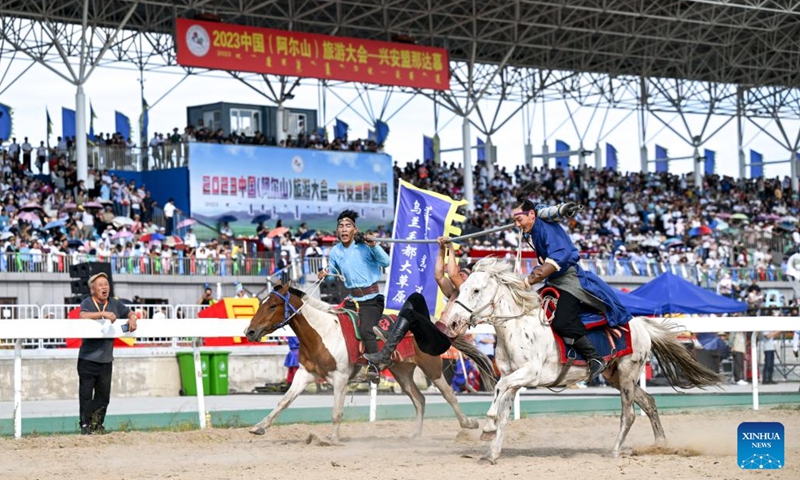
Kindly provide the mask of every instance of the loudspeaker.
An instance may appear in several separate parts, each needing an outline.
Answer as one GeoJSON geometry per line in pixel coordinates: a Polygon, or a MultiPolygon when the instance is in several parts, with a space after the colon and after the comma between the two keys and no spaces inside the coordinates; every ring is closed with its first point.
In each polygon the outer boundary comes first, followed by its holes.
{"type": "Polygon", "coordinates": [[[71,278],[84,278],[88,279],[91,275],[89,273],[89,263],[78,263],[80,264],[71,265],[69,271],[71,278]]]}
{"type": "Polygon", "coordinates": [[[94,275],[100,273],[105,273],[108,279],[110,290],[109,296],[114,297],[114,289],[111,265],[110,263],[96,262],[87,262],[70,266],[70,276],[79,279],[71,281],[71,293],[74,295],[87,295],[91,293],[88,284],[88,280],[94,275]]]}
{"type": "Polygon", "coordinates": [[[90,295],[90,289],[87,282],[88,278],[86,280],[82,279],[75,279],[71,280],[71,293],[74,295],[90,295]]]}

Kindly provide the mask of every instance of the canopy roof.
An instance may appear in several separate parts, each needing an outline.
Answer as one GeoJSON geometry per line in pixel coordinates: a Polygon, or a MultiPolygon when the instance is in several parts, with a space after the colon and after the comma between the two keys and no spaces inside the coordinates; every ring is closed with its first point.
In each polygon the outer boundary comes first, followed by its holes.
{"type": "Polygon", "coordinates": [[[746,303],[733,300],[697,286],[686,280],[669,272],[666,272],[628,294],[624,293],[617,294],[621,301],[633,315],[658,315],[678,313],[691,314],[713,314],[743,312],[747,309],[746,303]]]}
{"type": "MultiPolygon", "coordinates": [[[[229,23],[380,40],[409,39],[421,44],[448,48],[454,61],[580,72],[596,72],[623,76],[673,78],[754,86],[774,85],[792,87],[800,86],[800,9],[796,2],[752,0],[655,1],[614,0],[445,0],[432,2],[428,0],[377,1],[373,0],[213,0],[107,0],[100,2],[85,0],[54,0],[49,2],[13,1],[0,4],[4,36],[17,45],[29,42],[13,19],[31,20],[55,27],[54,36],[70,35],[55,24],[82,25],[85,21],[88,28],[119,28],[148,34],[157,52],[169,58],[176,18],[209,14],[229,23]]],[[[45,35],[41,47],[50,42],[45,35]]]]}

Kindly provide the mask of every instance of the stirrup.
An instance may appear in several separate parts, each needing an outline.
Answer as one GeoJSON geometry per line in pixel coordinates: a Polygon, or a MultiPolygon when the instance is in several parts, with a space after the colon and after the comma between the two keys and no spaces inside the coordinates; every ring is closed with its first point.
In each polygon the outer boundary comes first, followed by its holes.
{"type": "Polygon", "coordinates": [[[380,374],[377,368],[374,364],[368,362],[350,381],[352,383],[364,383],[366,382],[370,383],[379,384],[380,380],[380,374]]]}
{"type": "Polygon", "coordinates": [[[587,365],[589,368],[589,381],[592,381],[599,377],[605,370],[607,368],[607,364],[603,360],[599,358],[588,360],[587,365]],[[599,365],[600,369],[597,372],[593,371],[597,368],[592,365],[599,365]]]}

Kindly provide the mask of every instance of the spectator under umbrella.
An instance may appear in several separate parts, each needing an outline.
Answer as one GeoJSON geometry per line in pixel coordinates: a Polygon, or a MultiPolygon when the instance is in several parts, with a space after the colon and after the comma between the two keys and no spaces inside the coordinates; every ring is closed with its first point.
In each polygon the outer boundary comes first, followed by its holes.
{"type": "Polygon", "coordinates": [[[156,232],[157,233],[151,233],[143,235],[140,237],[140,241],[147,243],[148,242],[158,241],[162,241],[166,239],[166,236],[160,233],[156,232]]]}

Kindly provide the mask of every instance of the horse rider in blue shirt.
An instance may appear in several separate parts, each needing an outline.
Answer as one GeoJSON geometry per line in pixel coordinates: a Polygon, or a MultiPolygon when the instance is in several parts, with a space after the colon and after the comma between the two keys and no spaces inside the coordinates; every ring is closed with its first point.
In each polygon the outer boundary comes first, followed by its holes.
{"type": "MultiPolygon", "coordinates": [[[[382,268],[388,267],[390,263],[389,255],[370,237],[364,237],[355,224],[359,214],[352,210],[344,210],[337,219],[337,235],[340,242],[331,249],[329,257],[329,267],[318,271],[318,278],[321,280],[332,273],[343,276],[344,283],[349,293],[348,308],[352,308],[359,313],[359,333],[364,346],[365,354],[373,354],[378,352],[377,338],[373,330],[382,316],[385,304],[385,297],[378,287],[378,283],[382,276],[382,268]]],[[[372,372],[370,380],[375,380],[376,375],[372,372]]]]}

